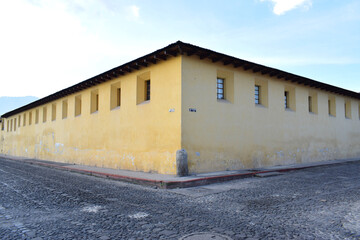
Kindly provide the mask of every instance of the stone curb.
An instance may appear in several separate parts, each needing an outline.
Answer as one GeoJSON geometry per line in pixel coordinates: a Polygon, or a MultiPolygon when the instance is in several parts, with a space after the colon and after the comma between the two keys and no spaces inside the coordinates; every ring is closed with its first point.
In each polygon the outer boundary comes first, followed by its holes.
{"type": "Polygon", "coordinates": [[[286,172],[311,168],[327,166],[359,161],[360,160],[353,160],[341,162],[335,162],[323,163],[316,165],[293,167],[275,169],[267,170],[262,170],[236,174],[226,175],[222,175],[207,177],[201,177],[194,179],[179,181],[166,181],[156,180],[126,176],[106,173],[102,172],[73,168],[67,164],[66,166],[60,163],[55,162],[53,163],[44,162],[28,159],[20,159],[12,158],[8,156],[3,156],[3,158],[10,160],[20,161],[25,163],[58,169],[93,176],[122,181],[142,185],[156,187],[163,189],[186,188],[206,185],[239,179],[254,177],[259,174],[273,173],[278,172],[286,172]]]}

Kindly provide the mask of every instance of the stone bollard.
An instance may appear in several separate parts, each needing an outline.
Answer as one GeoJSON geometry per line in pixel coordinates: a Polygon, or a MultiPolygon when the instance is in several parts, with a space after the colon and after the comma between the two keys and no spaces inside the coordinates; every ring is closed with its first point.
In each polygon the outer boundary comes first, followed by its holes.
{"type": "Polygon", "coordinates": [[[176,165],[177,175],[178,177],[187,176],[188,174],[188,156],[186,150],[182,149],[176,152],[176,165]]]}

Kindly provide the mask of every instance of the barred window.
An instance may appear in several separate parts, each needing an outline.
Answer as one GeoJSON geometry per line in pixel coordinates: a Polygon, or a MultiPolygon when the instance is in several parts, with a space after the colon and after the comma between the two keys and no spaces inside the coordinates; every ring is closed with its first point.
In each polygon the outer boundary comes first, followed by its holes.
{"type": "Polygon", "coordinates": [[[255,104],[261,104],[260,99],[260,86],[259,85],[255,85],[255,104]]]}
{"type": "Polygon", "coordinates": [[[288,109],[289,107],[289,93],[290,92],[286,91],[284,93],[284,100],[285,108],[288,109]]]}
{"type": "Polygon", "coordinates": [[[116,83],[111,85],[110,96],[110,108],[111,110],[116,108],[120,107],[121,103],[121,86],[120,82],[118,82],[116,83]]]}
{"type": "Polygon", "coordinates": [[[217,99],[225,99],[224,91],[225,79],[221,78],[218,78],[217,81],[217,99]]]}
{"type": "Polygon", "coordinates": [[[116,91],[116,105],[118,108],[121,104],[121,88],[117,88],[116,91]]]}
{"type": "Polygon", "coordinates": [[[145,83],[145,101],[149,101],[150,99],[150,80],[146,80],[145,83]]]}

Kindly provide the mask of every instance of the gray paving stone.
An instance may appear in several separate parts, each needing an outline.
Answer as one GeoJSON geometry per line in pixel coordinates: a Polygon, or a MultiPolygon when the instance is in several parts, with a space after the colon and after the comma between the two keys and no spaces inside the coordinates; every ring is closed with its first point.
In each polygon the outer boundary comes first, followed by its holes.
{"type": "Polygon", "coordinates": [[[0,159],[0,239],[30,239],[34,238],[55,239],[178,239],[186,235],[201,232],[211,232],[237,239],[359,239],[360,205],[358,188],[360,190],[360,162],[343,164],[303,170],[270,178],[248,178],[209,186],[205,194],[199,194],[199,188],[189,188],[186,195],[173,191],[149,188],[88,176],[0,159]],[[81,210],[89,206],[100,209],[91,213],[81,210]],[[128,216],[144,216],[136,213],[145,213],[149,216],[137,219],[128,216]]]}
{"type": "Polygon", "coordinates": [[[109,240],[111,238],[108,236],[102,236],[101,235],[100,240],[109,240]]]}
{"type": "Polygon", "coordinates": [[[162,230],[164,231],[159,232],[159,235],[163,235],[168,236],[173,235],[177,233],[176,231],[166,230],[162,230]]]}

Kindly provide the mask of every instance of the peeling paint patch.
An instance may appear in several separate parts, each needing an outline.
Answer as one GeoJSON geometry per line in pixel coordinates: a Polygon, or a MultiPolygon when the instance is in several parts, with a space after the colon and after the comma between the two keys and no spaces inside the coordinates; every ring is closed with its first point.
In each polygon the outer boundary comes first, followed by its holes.
{"type": "Polygon", "coordinates": [[[130,154],[127,155],[123,154],[122,160],[126,160],[124,161],[129,160],[130,160],[133,166],[135,166],[135,157],[130,154]]]}
{"type": "Polygon", "coordinates": [[[35,154],[36,154],[40,153],[42,146],[42,141],[39,141],[39,144],[35,144],[35,154]]]}
{"type": "Polygon", "coordinates": [[[280,151],[275,154],[280,158],[284,157],[285,155],[283,151],[280,151]]]}
{"type": "Polygon", "coordinates": [[[60,143],[55,143],[55,152],[53,153],[58,154],[62,154],[64,150],[64,144],[60,143]]]}

